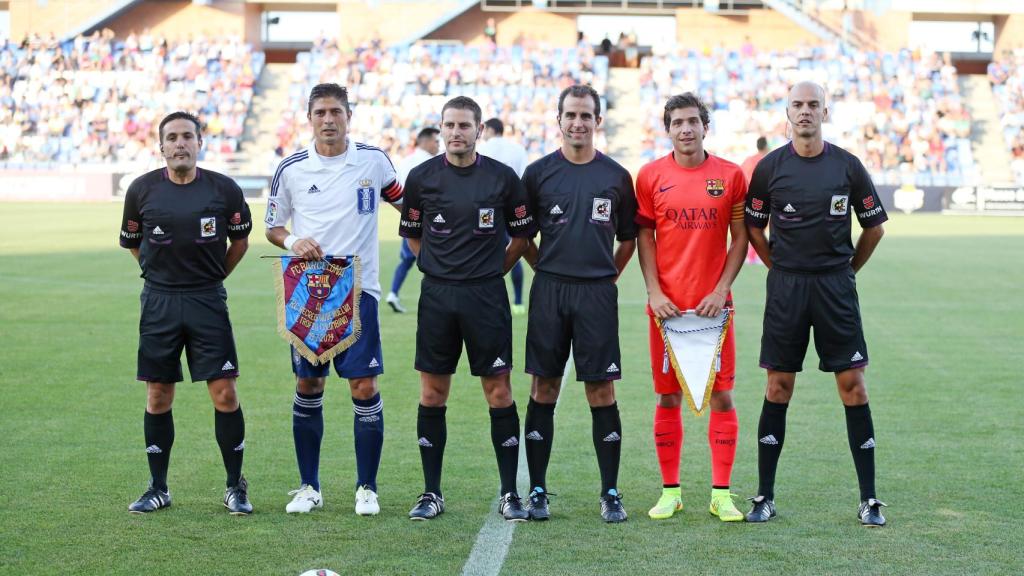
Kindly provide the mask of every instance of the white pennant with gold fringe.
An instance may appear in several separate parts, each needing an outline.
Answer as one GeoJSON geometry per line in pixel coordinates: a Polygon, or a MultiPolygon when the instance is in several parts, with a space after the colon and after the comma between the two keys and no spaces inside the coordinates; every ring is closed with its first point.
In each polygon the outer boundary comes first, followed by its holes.
{"type": "Polygon", "coordinates": [[[731,309],[725,308],[719,315],[712,317],[699,316],[692,310],[685,311],[682,315],[662,320],[656,319],[665,344],[665,361],[662,367],[663,374],[673,370],[687,399],[690,408],[696,415],[701,416],[708,405],[716,374],[722,364],[720,357],[731,315],[731,309]]]}

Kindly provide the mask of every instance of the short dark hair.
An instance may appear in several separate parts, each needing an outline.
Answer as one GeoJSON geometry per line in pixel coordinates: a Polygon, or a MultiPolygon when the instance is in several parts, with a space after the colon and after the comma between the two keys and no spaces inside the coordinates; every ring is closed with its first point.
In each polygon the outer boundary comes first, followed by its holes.
{"type": "Polygon", "coordinates": [[[562,114],[564,101],[566,97],[570,95],[579,98],[591,97],[594,102],[594,108],[595,116],[601,116],[601,106],[600,97],[596,90],[589,85],[576,84],[565,89],[560,93],[557,106],[557,110],[559,117],[562,114]]]}
{"type": "Polygon", "coordinates": [[[416,137],[417,143],[425,139],[430,138],[440,133],[439,129],[433,126],[429,126],[424,128],[419,131],[416,137]]]}
{"type": "Polygon", "coordinates": [[[705,128],[710,124],[710,117],[708,109],[701,99],[691,92],[686,92],[679,95],[675,95],[669,98],[665,105],[663,118],[664,122],[665,130],[669,131],[671,112],[678,109],[689,108],[697,108],[701,121],[705,128]]]}
{"type": "Polygon", "coordinates": [[[756,147],[758,151],[762,151],[767,150],[768,146],[767,138],[763,136],[759,136],[756,142],[756,147]]]}
{"type": "Polygon", "coordinates": [[[347,89],[335,83],[322,83],[313,87],[310,93],[308,103],[307,113],[311,114],[312,108],[315,100],[328,97],[338,99],[347,111],[350,111],[347,89]]]}
{"type": "Polygon", "coordinates": [[[195,126],[197,138],[200,140],[202,139],[201,130],[201,124],[197,116],[191,113],[184,111],[176,111],[165,116],[159,124],[158,133],[159,141],[162,142],[163,138],[163,130],[166,124],[174,120],[183,119],[191,121],[195,126]]]}
{"type": "Polygon", "coordinates": [[[496,118],[490,118],[484,122],[485,127],[490,129],[494,131],[497,136],[502,136],[504,132],[504,124],[500,119],[496,118]]]}
{"type": "Polygon", "coordinates": [[[452,109],[469,110],[473,112],[475,123],[479,125],[481,123],[482,115],[482,111],[479,105],[471,98],[464,96],[457,96],[446,102],[442,109],[441,114],[443,119],[444,113],[447,109],[452,109]]]}

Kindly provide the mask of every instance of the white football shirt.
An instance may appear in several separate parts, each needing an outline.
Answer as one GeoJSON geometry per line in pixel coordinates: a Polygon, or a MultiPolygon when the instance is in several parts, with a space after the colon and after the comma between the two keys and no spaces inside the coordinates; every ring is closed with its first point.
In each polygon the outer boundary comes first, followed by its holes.
{"type": "Polygon", "coordinates": [[[362,268],[361,288],[379,301],[381,296],[379,280],[378,197],[389,203],[401,204],[403,192],[390,158],[381,149],[361,143],[348,142],[344,165],[327,166],[320,159],[312,142],[309,147],[286,158],[281,162],[272,181],[265,219],[268,228],[284,226],[291,220],[290,232],[301,238],[314,238],[328,256],[358,255],[362,268]]]}

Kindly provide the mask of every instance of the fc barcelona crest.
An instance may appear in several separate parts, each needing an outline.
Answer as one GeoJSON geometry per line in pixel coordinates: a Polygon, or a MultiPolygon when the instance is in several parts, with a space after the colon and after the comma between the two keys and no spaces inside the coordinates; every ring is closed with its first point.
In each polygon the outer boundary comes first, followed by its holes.
{"type": "Polygon", "coordinates": [[[331,291],[330,284],[330,276],[326,274],[307,273],[306,277],[307,281],[307,286],[310,296],[322,300],[328,297],[331,291]]]}
{"type": "Polygon", "coordinates": [[[358,214],[373,214],[375,209],[376,191],[372,184],[374,183],[369,179],[363,179],[358,182],[357,194],[358,200],[358,214]]]}
{"type": "Polygon", "coordinates": [[[723,196],[725,192],[725,185],[723,179],[706,179],[706,190],[709,196],[716,198],[723,196]]]}

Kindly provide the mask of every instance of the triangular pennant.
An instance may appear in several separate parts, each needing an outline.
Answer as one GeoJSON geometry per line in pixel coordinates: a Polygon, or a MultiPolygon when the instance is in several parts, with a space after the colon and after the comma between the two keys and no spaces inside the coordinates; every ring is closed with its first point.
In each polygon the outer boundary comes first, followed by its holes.
{"type": "Polygon", "coordinates": [[[292,256],[279,256],[273,261],[277,294],[278,329],[283,338],[291,344],[297,353],[314,365],[325,364],[356,342],[361,337],[361,323],[359,305],[361,290],[361,262],[358,256],[335,257],[330,255],[319,261],[308,261],[292,256]]]}
{"type": "Polygon", "coordinates": [[[656,320],[661,331],[665,345],[667,360],[663,370],[667,372],[670,365],[680,383],[692,411],[698,416],[702,415],[708,404],[716,374],[720,366],[720,355],[731,316],[729,309],[723,309],[719,315],[714,317],[702,317],[691,311],[687,311],[681,315],[664,320],[656,320]]]}

